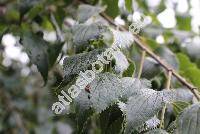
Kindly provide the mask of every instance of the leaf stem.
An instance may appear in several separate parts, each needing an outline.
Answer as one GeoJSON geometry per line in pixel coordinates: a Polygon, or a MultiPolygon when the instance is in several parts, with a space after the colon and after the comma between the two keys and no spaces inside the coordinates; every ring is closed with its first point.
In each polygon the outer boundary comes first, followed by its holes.
{"type": "Polygon", "coordinates": [[[146,50],[145,52],[143,49],[141,57],[139,70],[138,75],[138,80],[140,78],[142,73],[143,67],[144,62],[146,54],[146,50]]]}
{"type": "MultiPolygon", "coordinates": [[[[168,71],[168,74],[166,86],[166,90],[170,90],[171,81],[172,75],[172,71],[170,68],[168,71]]],[[[160,128],[164,128],[164,120],[165,116],[164,118],[167,104],[165,104],[161,112],[161,117],[160,128]]]]}
{"type": "Polygon", "coordinates": [[[171,81],[172,75],[172,70],[169,70],[168,73],[167,81],[166,85],[166,89],[169,90],[170,90],[171,81]]]}
{"type": "Polygon", "coordinates": [[[57,38],[60,42],[64,42],[64,38],[61,30],[59,26],[53,13],[51,13],[50,16],[51,21],[55,30],[56,30],[56,34],[57,38]]]}
{"type": "Polygon", "coordinates": [[[166,108],[166,103],[162,109],[161,114],[161,120],[159,128],[164,128],[164,119],[166,108]]]}

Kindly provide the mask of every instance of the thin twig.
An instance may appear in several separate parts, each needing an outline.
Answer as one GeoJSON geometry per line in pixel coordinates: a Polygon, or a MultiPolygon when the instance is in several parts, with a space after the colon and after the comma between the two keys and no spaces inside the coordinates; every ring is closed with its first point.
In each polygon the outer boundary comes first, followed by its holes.
{"type": "Polygon", "coordinates": [[[141,57],[139,70],[138,73],[138,80],[140,78],[142,73],[143,67],[144,62],[146,54],[146,50],[145,52],[143,49],[141,57]]]}

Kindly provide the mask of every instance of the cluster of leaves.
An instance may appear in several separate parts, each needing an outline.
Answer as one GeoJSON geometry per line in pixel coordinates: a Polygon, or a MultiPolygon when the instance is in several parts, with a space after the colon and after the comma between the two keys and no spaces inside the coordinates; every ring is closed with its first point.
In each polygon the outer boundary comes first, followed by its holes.
{"type": "MultiPolygon", "coordinates": [[[[62,133],[62,126],[67,127],[66,123],[70,124],[73,128],[74,133],[86,133],[119,134],[124,133],[128,134],[133,133],[169,133],[198,134],[200,131],[200,120],[199,122],[200,105],[191,93],[173,77],[171,83],[172,90],[166,90],[165,87],[167,77],[166,73],[153,58],[146,56],[144,62],[141,78],[136,78],[140,67],[141,51],[134,42],[134,36],[130,33],[117,30],[101,17],[100,13],[105,11],[109,16],[114,17],[121,16],[127,27],[132,21],[127,19],[134,11],[131,5],[136,3],[141,8],[141,12],[151,16],[153,19],[152,24],[148,25],[158,31],[161,26],[156,18],[155,14],[165,6],[163,2],[159,5],[159,10],[152,10],[151,14],[146,2],[138,0],[134,1],[130,0],[125,0],[125,5],[118,8],[118,0],[88,0],[86,4],[78,5],[78,1],[64,0],[57,1],[49,0],[23,0],[19,1],[5,0],[0,3],[0,39],[7,33],[11,33],[16,36],[20,37],[20,43],[30,60],[31,64],[35,64],[43,79],[45,88],[40,86],[41,78],[34,73],[28,77],[24,78],[19,75],[19,68],[16,63],[7,68],[0,64],[0,97],[2,98],[0,104],[0,132],[5,133],[32,133],[62,133]],[[120,50],[113,52],[114,59],[109,64],[105,64],[102,72],[96,75],[95,79],[91,83],[87,85],[88,89],[82,90],[78,97],[74,99],[70,106],[66,108],[67,115],[59,117],[52,116],[51,109],[44,109],[44,107],[48,108],[56,99],[57,95],[61,89],[66,91],[71,85],[75,83],[80,72],[91,68],[91,64],[97,60],[99,55],[108,48],[117,43],[120,50]],[[43,35],[47,31],[55,31],[57,37],[56,41],[52,42],[45,40],[43,35]],[[163,120],[161,111],[165,105],[167,107],[164,120],[164,127],[159,128],[163,120]],[[63,61],[63,70],[60,69],[60,65],[55,62],[63,59],[63,55],[67,56],[63,61]],[[30,88],[33,93],[29,93],[30,88]],[[90,6],[95,4],[99,6],[90,6]]],[[[186,42],[183,48],[184,37],[176,35],[178,31],[172,30],[164,30],[162,33],[166,41],[166,45],[158,45],[155,40],[157,31],[149,34],[152,30],[144,29],[141,34],[144,35],[143,41],[147,43],[149,48],[169,64],[195,86],[200,87],[199,75],[200,76],[199,62],[200,56],[194,45],[190,48],[186,42]]],[[[190,22],[190,18],[177,17],[178,24],[175,30],[184,30],[189,32],[191,28],[189,23],[183,25],[182,20],[190,22]]],[[[0,47],[0,51],[4,52],[4,48],[0,47]]],[[[63,129],[64,133],[69,130],[63,129]]]]}

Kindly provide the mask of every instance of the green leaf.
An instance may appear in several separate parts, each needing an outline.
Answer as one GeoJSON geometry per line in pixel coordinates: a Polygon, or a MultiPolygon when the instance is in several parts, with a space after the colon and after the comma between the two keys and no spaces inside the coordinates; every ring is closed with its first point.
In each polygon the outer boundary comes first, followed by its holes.
{"type": "Polygon", "coordinates": [[[82,24],[76,25],[72,28],[73,36],[74,34],[73,38],[73,42],[75,45],[76,49],[81,50],[85,47],[88,46],[90,40],[91,41],[97,40],[103,37],[103,35],[102,34],[108,30],[107,27],[102,25],[103,24],[98,23],[94,23],[89,25],[82,24]]]}
{"type": "Polygon", "coordinates": [[[68,82],[74,77],[78,75],[80,72],[81,71],[86,71],[90,66],[91,68],[91,64],[97,60],[97,55],[101,54],[104,51],[102,50],[95,50],[91,51],[87,53],[83,53],[69,57],[67,57],[65,58],[63,63],[64,75],[65,81],[68,82]]]}
{"type": "Polygon", "coordinates": [[[43,78],[44,82],[46,83],[48,76],[48,70],[52,67],[56,60],[59,54],[63,44],[61,43],[56,44],[52,45],[51,45],[45,41],[40,37],[32,33],[28,32],[27,32],[23,34],[22,40],[22,44],[29,57],[31,62],[36,65],[43,78]]]}
{"type": "Polygon", "coordinates": [[[7,10],[9,11],[6,11],[5,18],[7,22],[18,22],[20,18],[20,14],[15,5],[12,5],[7,7],[8,9],[7,10]]]}
{"type": "Polygon", "coordinates": [[[144,38],[144,40],[153,51],[157,49],[159,46],[159,45],[155,40],[148,38],[144,38]]]}
{"type": "Polygon", "coordinates": [[[42,4],[37,4],[37,5],[30,9],[30,11],[25,14],[26,17],[31,20],[35,18],[43,9],[43,8],[42,4]]]}
{"type": "Polygon", "coordinates": [[[88,109],[84,111],[82,111],[82,109],[77,108],[76,113],[76,118],[77,128],[76,132],[79,134],[79,133],[83,133],[85,130],[87,124],[89,120],[94,114],[94,110],[90,109],[88,109]]]}
{"type": "Polygon", "coordinates": [[[4,24],[0,24],[0,43],[1,41],[3,36],[7,31],[8,33],[8,27],[3,25],[4,24]]]}
{"type": "Polygon", "coordinates": [[[26,13],[33,7],[38,5],[41,4],[41,5],[44,4],[43,1],[37,0],[19,0],[19,4],[20,14],[22,16],[26,13]]]}
{"type": "Polygon", "coordinates": [[[27,53],[29,57],[31,62],[36,65],[43,78],[45,82],[46,83],[48,75],[48,71],[49,67],[48,64],[48,60],[47,47],[48,49],[46,42],[34,34],[30,33],[26,33],[23,35],[22,42],[23,47],[24,45],[25,50],[27,53]]]}
{"type": "Polygon", "coordinates": [[[180,68],[180,74],[182,75],[188,80],[192,83],[199,88],[200,88],[200,81],[199,77],[200,75],[200,71],[196,65],[190,61],[188,57],[185,55],[181,53],[179,53],[178,55],[177,53],[178,60],[179,58],[180,68]]]}
{"type": "Polygon", "coordinates": [[[78,16],[77,14],[78,18],[78,20],[81,24],[82,23],[86,21],[90,18],[94,16],[98,16],[97,15],[105,10],[105,7],[97,7],[85,4],[81,5],[80,5],[78,9],[78,16]]]}
{"type": "Polygon", "coordinates": [[[106,11],[107,14],[112,17],[115,18],[119,13],[118,0],[103,0],[103,4],[107,6],[106,11]]]}
{"type": "Polygon", "coordinates": [[[192,30],[191,29],[191,16],[176,16],[177,21],[177,25],[178,29],[188,31],[192,30]]]}
{"type": "Polygon", "coordinates": [[[125,3],[126,9],[130,12],[134,11],[132,9],[132,0],[125,0],[125,3]]]}
{"type": "Polygon", "coordinates": [[[198,103],[196,104],[194,104],[184,110],[183,112],[179,117],[177,121],[178,126],[177,127],[176,132],[182,134],[199,134],[200,130],[200,104],[198,103]]]}
{"type": "Polygon", "coordinates": [[[48,54],[49,68],[51,68],[54,64],[58,57],[61,51],[64,44],[64,41],[63,43],[59,42],[60,43],[53,44],[49,44],[48,49],[47,50],[48,54]]]}
{"type": "Polygon", "coordinates": [[[119,109],[117,105],[112,105],[114,106],[111,106],[105,110],[101,113],[100,114],[100,119],[101,133],[110,134],[117,134],[121,132],[123,127],[122,128],[124,119],[123,114],[120,109],[119,109]]]}
{"type": "Polygon", "coordinates": [[[180,114],[184,109],[190,105],[190,103],[182,101],[176,101],[178,102],[174,102],[172,103],[173,107],[173,111],[176,116],[180,114]]]}
{"type": "Polygon", "coordinates": [[[133,61],[130,59],[128,59],[129,64],[128,69],[123,72],[123,77],[133,77],[134,75],[135,69],[136,69],[134,61],[133,61]]]}

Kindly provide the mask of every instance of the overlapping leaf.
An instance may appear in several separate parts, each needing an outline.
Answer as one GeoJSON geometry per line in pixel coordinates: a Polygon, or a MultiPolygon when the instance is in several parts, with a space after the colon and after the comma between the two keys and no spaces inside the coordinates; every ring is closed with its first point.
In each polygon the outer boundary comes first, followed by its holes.
{"type": "Polygon", "coordinates": [[[56,60],[62,48],[63,44],[64,43],[52,44],[52,45],[48,43],[38,36],[32,33],[26,33],[23,35],[22,42],[23,47],[24,45],[25,50],[27,53],[32,63],[36,65],[39,71],[43,77],[43,78],[46,83],[48,75],[48,70],[52,67],[56,60]]]}
{"type": "Polygon", "coordinates": [[[185,109],[178,119],[177,121],[178,125],[176,131],[176,133],[185,134],[199,134],[200,130],[200,104],[198,103],[196,104],[194,104],[189,107],[185,109]]]}
{"type": "Polygon", "coordinates": [[[165,103],[170,102],[179,98],[179,95],[174,91],[166,91],[168,90],[161,91],[157,91],[150,89],[151,85],[150,81],[146,80],[143,80],[135,79],[128,77],[126,77],[121,79],[123,88],[122,94],[122,98],[130,98],[125,106],[122,111],[126,111],[126,119],[127,121],[126,128],[125,132],[128,133],[132,132],[133,129],[137,129],[148,120],[152,118],[157,112],[161,110],[165,103]]]}
{"type": "Polygon", "coordinates": [[[162,129],[156,129],[152,130],[148,132],[144,133],[147,134],[169,134],[169,133],[162,129]]]}
{"type": "Polygon", "coordinates": [[[102,37],[104,36],[102,34],[108,30],[107,27],[99,23],[94,23],[89,25],[83,24],[75,25],[72,30],[74,36],[73,37],[73,41],[77,49],[80,49],[84,47],[89,44],[89,41],[93,40],[97,40],[101,38],[102,37]]]}
{"type": "Polygon", "coordinates": [[[97,15],[105,10],[105,7],[95,7],[90,5],[84,4],[82,5],[80,5],[78,9],[78,18],[79,22],[82,22],[80,23],[84,22],[90,18],[97,15]]]}
{"type": "Polygon", "coordinates": [[[100,53],[104,51],[102,50],[94,50],[92,51],[91,51],[87,53],[82,53],[74,56],[68,57],[65,58],[63,63],[64,75],[66,82],[68,82],[74,77],[78,75],[80,71],[86,71],[90,66],[91,68],[91,64],[97,60],[97,55],[100,54],[102,54],[100,53]]]}
{"type": "Polygon", "coordinates": [[[89,84],[90,88],[90,93],[88,93],[85,91],[81,92],[81,93],[77,99],[77,102],[79,105],[84,107],[84,109],[88,109],[88,108],[92,107],[98,112],[100,112],[104,110],[110,105],[117,101],[121,93],[121,84],[120,79],[115,76],[115,75],[108,73],[101,73],[103,74],[96,75],[96,76],[93,82],[89,84]]]}

